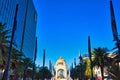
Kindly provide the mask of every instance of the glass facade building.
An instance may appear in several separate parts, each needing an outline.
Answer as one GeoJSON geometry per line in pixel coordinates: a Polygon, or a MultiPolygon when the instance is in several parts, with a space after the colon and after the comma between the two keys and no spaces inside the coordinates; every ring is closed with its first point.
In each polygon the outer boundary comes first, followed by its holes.
{"type": "Polygon", "coordinates": [[[25,55],[26,57],[33,58],[35,45],[36,33],[36,28],[37,18],[37,14],[32,0],[0,0],[0,22],[4,24],[5,22],[8,30],[9,29],[12,30],[14,19],[16,7],[16,4],[18,4],[17,22],[17,24],[15,32],[14,41],[17,45],[17,49],[19,50],[23,50],[22,51],[25,55]]]}

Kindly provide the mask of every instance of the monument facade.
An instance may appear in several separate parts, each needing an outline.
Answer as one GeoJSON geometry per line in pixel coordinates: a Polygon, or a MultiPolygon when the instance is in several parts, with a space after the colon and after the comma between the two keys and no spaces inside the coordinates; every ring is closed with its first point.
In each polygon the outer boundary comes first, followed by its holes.
{"type": "Polygon", "coordinates": [[[67,79],[67,66],[65,61],[61,56],[57,61],[54,68],[55,68],[55,76],[56,80],[61,79],[67,79]]]}

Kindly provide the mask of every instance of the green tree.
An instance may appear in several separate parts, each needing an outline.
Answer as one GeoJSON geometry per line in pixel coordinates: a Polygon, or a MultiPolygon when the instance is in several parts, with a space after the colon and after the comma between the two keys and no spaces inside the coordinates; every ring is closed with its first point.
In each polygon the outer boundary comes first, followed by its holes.
{"type": "Polygon", "coordinates": [[[29,58],[23,58],[22,67],[23,65],[24,71],[24,77],[28,77],[32,75],[28,73],[27,75],[27,72],[28,68],[32,68],[33,64],[32,60],[29,58]]]}
{"type": "Polygon", "coordinates": [[[70,71],[70,75],[73,80],[76,79],[77,75],[76,70],[76,68],[71,68],[70,71]]]}
{"type": "MultiPolygon", "coordinates": [[[[90,79],[92,77],[91,72],[90,64],[90,60],[89,59],[85,59],[87,60],[84,60],[85,71],[84,74],[86,78],[86,79],[90,79]]],[[[95,76],[95,73],[93,69],[93,76],[95,76]]]]}
{"type": "MultiPolygon", "coordinates": [[[[17,67],[19,62],[21,61],[23,56],[25,56],[21,53],[19,53],[21,52],[14,48],[12,49],[11,58],[11,64],[12,64],[16,67],[17,67]]],[[[11,67],[13,67],[12,65],[11,67]]]]}
{"type": "Polygon", "coordinates": [[[77,78],[80,80],[82,78],[84,78],[84,65],[81,63],[79,63],[76,67],[76,75],[75,73],[76,77],[77,78]]]}
{"type": "Polygon", "coordinates": [[[119,58],[116,56],[112,58],[110,57],[108,57],[108,64],[107,62],[109,74],[112,78],[112,79],[117,80],[119,80],[120,78],[119,74],[118,73],[118,62],[120,58],[119,58]]]}
{"type": "MultiPolygon", "coordinates": [[[[52,74],[48,68],[49,67],[44,67],[44,78],[49,79],[51,79],[52,75],[52,74]]],[[[39,79],[42,79],[43,71],[43,67],[40,67],[39,70],[40,71],[36,74],[40,76],[36,76],[39,77],[39,79]]]]}
{"type": "Polygon", "coordinates": [[[15,48],[12,49],[11,58],[11,64],[10,69],[17,71],[13,74],[17,75],[21,75],[24,69],[23,60],[23,59],[25,56],[19,51],[15,48]]]}
{"type": "Polygon", "coordinates": [[[72,78],[73,79],[77,79],[84,78],[85,67],[84,64],[79,63],[75,68],[71,67],[70,70],[70,75],[72,78]]]}
{"type": "Polygon", "coordinates": [[[4,69],[5,67],[6,62],[7,58],[8,46],[9,42],[10,44],[9,38],[12,37],[8,34],[10,34],[10,30],[6,30],[6,24],[4,24],[0,23],[0,63],[4,69]]]}
{"type": "Polygon", "coordinates": [[[108,57],[107,56],[108,54],[107,53],[108,49],[107,48],[103,48],[99,47],[98,48],[94,48],[93,53],[94,53],[94,57],[93,66],[97,66],[101,68],[101,70],[102,80],[104,80],[104,70],[105,64],[107,61],[108,57]]]}

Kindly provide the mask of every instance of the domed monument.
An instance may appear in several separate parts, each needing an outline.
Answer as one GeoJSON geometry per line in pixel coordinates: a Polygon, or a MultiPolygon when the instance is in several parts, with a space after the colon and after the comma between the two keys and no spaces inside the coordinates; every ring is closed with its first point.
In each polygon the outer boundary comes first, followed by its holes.
{"type": "Polygon", "coordinates": [[[61,79],[67,79],[67,66],[65,61],[61,56],[57,61],[55,65],[55,76],[56,80],[61,79]]]}

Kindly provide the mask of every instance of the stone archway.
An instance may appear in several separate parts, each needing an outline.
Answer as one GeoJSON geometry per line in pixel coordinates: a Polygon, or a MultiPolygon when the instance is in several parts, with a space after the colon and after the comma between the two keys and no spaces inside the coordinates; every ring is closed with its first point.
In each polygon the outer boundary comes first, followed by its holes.
{"type": "Polygon", "coordinates": [[[65,76],[65,71],[63,69],[59,69],[57,72],[58,76],[57,74],[57,78],[65,78],[64,74],[65,76]]]}
{"type": "Polygon", "coordinates": [[[65,61],[61,56],[57,61],[55,65],[55,74],[56,72],[55,76],[56,80],[59,79],[67,79],[67,66],[65,61]]]}

